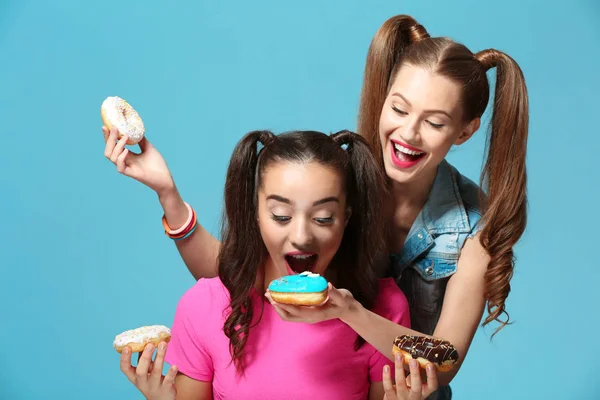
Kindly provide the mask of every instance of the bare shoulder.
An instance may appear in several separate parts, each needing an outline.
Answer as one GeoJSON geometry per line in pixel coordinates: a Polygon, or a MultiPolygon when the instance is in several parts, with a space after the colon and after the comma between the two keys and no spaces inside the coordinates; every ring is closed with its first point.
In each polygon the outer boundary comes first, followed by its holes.
{"type": "Polygon", "coordinates": [[[456,275],[463,275],[467,274],[484,275],[490,262],[490,256],[481,243],[480,238],[481,233],[478,233],[474,236],[466,240],[461,251],[458,261],[456,275]]]}

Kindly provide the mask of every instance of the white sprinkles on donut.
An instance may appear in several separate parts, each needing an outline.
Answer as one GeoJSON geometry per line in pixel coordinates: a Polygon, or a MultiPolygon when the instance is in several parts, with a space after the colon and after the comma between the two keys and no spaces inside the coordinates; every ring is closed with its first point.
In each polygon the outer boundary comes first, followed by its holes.
{"type": "Polygon", "coordinates": [[[127,103],[124,99],[116,96],[106,97],[101,106],[101,109],[105,116],[112,125],[116,127],[121,135],[127,135],[132,143],[138,143],[143,138],[145,131],[144,125],[142,119],[132,106],[127,103]]]}
{"type": "Polygon", "coordinates": [[[170,329],[163,325],[151,325],[149,326],[145,326],[134,329],[128,330],[120,334],[116,335],[113,345],[115,348],[124,346],[132,343],[137,344],[145,343],[146,342],[159,337],[161,333],[165,334],[170,335],[170,329]]]}

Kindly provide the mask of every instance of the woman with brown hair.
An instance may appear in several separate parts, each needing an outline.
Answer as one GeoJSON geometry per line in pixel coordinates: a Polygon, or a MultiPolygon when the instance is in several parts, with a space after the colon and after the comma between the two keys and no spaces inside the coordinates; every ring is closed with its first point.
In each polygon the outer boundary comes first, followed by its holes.
{"type": "MultiPolygon", "coordinates": [[[[463,361],[487,304],[488,313],[482,325],[495,321],[501,323],[495,333],[510,322],[504,304],[509,293],[514,264],[513,247],[524,232],[526,221],[526,149],[528,130],[528,97],[523,74],[517,63],[505,53],[490,49],[473,53],[463,45],[442,37],[431,37],[424,28],[410,16],[400,15],[387,20],[375,35],[368,52],[359,116],[359,132],[372,146],[380,164],[386,173],[391,193],[388,244],[391,272],[409,299],[413,332],[376,316],[360,307],[348,293],[332,290],[328,306],[316,311],[276,305],[284,319],[299,321],[340,318],[381,351],[389,353],[394,336],[405,334],[426,334],[446,340],[455,345],[463,361]],[[478,129],[489,99],[489,84],[485,73],[492,68],[496,69],[496,83],[485,165],[481,174],[481,189],[444,160],[451,147],[465,143],[478,129]]],[[[451,399],[449,383],[457,372],[456,368],[437,377],[441,386],[430,398],[451,399]]],[[[397,383],[398,397],[402,399],[409,389],[400,379],[397,383]]],[[[413,384],[411,390],[423,395],[430,393],[413,384]]]]}
{"type": "Polygon", "coordinates": [[[378,279],[373,260],[384,248],[384,225],[379,211],[384,200],[384,178],[366,141],[358,135],[345,131],[330,136],[314,131],[291,132],[277,136],[267,131],[254,131],[246,135],[235,148],[226,176],[223,239],[218,258],[218,277],[201,279],[180,299],[172,327],[170,345],[160,344],[156,360],[152,362],[153,345],[148,345],[135,368],[130,363],[130,351],[124,351],[121,361],[122,370],[147,399],[188,399],[362,399],[379,400],[383,399],[382,368],[391,362],[339,319],[316,324],[291,324],[281,320],[263,295],[270,282],[285,275],[303,273],[309,282],[318,273],[331,283],[348,289],[362,306],[398,323],[409,326],[408,301],[392,279],[378,279]],[[172,366],[166,377],[162,378],[163,360],[172,366]]]}
{"type": "MultiPolygon", "coordinates": [[[[440,387],[430,398],[451,399],[450,384],[466,355],[486,307],[488,312],[483,325],[497,321],[501,330],[509,321],[505,308],[514,266],[513,247],[523,234],[526,222],[526,174],[525,161],[528,127],[528,98],[524,77],[517,63],[505,53],[489,49],[475,53],[448,38],[430,37],[425,28],[410,16],[400,15],[391,18],[382,25],[371,43],[366,64],[359,116],[358,132],[370,143],[382,169],[386,172],[391,196],[387,203],[388,247],[383,262],[390,265],[389,271],[407,295],[411,311],[412,331],[369,312],[344,290],[330,289],[328,304],[318,310],[275,305],[283,319],[294,321],[319,321],[339,317],[377,349],[391,357],[391,345],[395,337],[402,334],[425,334],[447,340],[454,344],[461,357],[457,368],[438,375],[440,387]],[[480,128],[480,120],[488,104],[490,90],[486,72],[494,67],[496,72],[496,85],[484,167],[481,176],[481,188],[461,174],[445,160],[451,146],[465,143],[480,128]]],[[[159,165],[163,160],[150,153],[145,158],[133,159],[128,163],[158,194],[170,226],[178,227],[184,223],[189,213],[165,165],[160,174],[147,172],[150,165],[159,165]]],[[[200,226],[193,235],[177,244],[180,253],[194,277],[214,276],[219,242],[200,226]]],[[[432,388],[414,384],[409,388],[400,380],[396,387],[399,398],[413,392],[410,396],[428,397],[432,388]]],[[[124,172],[126,164],[120,150],[114,150],[114,143],[106,154],[124,172]]]]}

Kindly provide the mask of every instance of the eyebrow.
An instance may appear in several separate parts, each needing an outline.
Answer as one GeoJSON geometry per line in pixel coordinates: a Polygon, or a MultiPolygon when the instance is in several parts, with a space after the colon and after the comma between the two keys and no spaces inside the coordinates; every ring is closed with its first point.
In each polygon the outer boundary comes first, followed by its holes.
{"type": "MultiPolygon", "coordinates": [[[[431,109],[433,110],[425,110],[426,113],[440,113],[445,115],[450,119],[452,120],[452,116],[447,112],[443,110],[431,109]]],[[[412,106],[412,105],[408,99],[406,98],[401,94],[397,92],[395,92],[391,95],[399,97],[410,106],[412,106]]]]}
{"type": "MultiPolygon", "coordinates": [[[[316,201],[313,204],[313,206],[321,205],[330,202],[334,202],[339,203],[339,199],[338,198],[334,196],[330,196],[316,201]]],[[[291,200],[279,195],[270,195],[265,199],[270,200],[274,200],[282,203],[289,204],[293,204],[291,200]]]]}

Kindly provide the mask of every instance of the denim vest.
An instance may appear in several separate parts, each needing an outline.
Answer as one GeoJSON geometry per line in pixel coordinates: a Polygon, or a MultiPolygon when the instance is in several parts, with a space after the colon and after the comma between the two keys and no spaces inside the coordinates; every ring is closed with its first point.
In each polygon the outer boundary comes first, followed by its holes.
{"type": "MultiPolygon", "coordinates": [[[[404,246],[400,252],[390,255],[391,271],[398,285],[406,295],[409,303],[412,329],[431,335],[439,319],[448,280],[456,271],[458,258],[465,241],[477,232],[481,214],[479,186],[459,173],[454,167],[444,160],[440,165],[428,200],[414,222],[405,241],[404,246]]],[[[451,392],[449,387],[441,387],[429,399],[451,399],[451,392]]]]}

